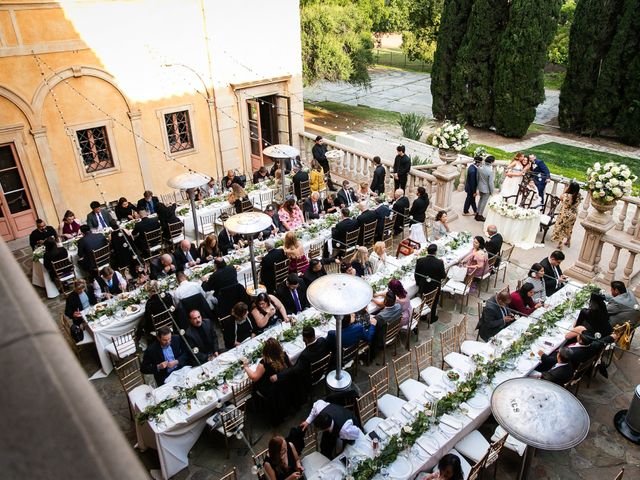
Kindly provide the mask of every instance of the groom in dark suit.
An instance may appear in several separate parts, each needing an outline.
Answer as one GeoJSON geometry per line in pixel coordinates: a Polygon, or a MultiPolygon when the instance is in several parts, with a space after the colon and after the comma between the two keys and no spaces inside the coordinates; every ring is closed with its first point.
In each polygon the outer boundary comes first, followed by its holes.
{"type": "Polygon", "coordinates": [[[530,171],[530,175],[533,179],[535,184],[537,188],[541,203],[545,202],[544,201],[544,192],[546,187],[546,183],[550,181],[550,172],[544,161],[536,158],[535,154],[529,154],[528,157],[530,161],[532,166],[530,171]]]}
{"type": "Polygon", "coordinates": [[[465,187],[466,197],[463,208],[463,215],[468,216],[477,214],[476,195],[477,195],[478,181],[477,177],[478,167],[482,162],[482,157],[476,156],[473,164],[469,165],[466,176],[465,187]],[[468,212],[470,207],[473,211],[473,213],[468,212]]]}

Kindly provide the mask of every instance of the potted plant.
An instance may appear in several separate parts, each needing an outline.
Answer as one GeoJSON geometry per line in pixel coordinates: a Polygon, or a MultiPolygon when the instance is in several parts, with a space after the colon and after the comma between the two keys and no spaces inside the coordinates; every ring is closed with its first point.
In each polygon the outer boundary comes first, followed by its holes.
{"type": "Polygon", "coordinates": [[[637,176],[632,173],[627,165],[610,162],[603,164],[596,162],[593,166],[587,169],[588,180],[585,188],[590,192],[591,198],[591,202],[595,209],[601,213],[612,211],[616,204],[618,199],[625,195],[631,194],[633,183],[637,180],[637,176]]]}
{"type": "Polygon", "coordinates": [[[437,128],[428,138],[428,143],[433,146],[438,148],[441,160],[445,163],[451,163],[457,159],[458,153],[469,145],[469,136],[468,132],[462,125],[453,123],[446,121],[442,126],[437,128]]]}

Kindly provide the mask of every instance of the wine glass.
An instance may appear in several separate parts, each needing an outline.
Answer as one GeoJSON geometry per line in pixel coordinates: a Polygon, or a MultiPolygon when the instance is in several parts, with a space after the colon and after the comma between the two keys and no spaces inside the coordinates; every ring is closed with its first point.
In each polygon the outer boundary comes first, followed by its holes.
{"type": "Polygon", "coordinates": [[[380,474],[381,474],[383,478],[389,478],[390,474],[388,468],[386,467],[382,467],[380,470],[380,474]]]}

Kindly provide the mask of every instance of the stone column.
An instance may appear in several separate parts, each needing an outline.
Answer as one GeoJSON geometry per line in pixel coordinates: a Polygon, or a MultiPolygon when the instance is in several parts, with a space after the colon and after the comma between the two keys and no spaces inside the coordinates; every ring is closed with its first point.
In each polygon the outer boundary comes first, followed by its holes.
{"type": "Polygon", "coordinates": [[[599,261],[597,257],[600,250],[600,246],[603,237],[615,224],[611,216],[611,211],[615,207],[615,203],[608,205],[600,205],[592,202],[591,204],[594,208],[590,211],[585,219],[581,223],[585,230],[580,252],[577,261],[565,271],[565,274],[585,283],[593,281],[598,271],[598,265],[599,261]]]}
{"type": "Polygon", "coordinates": [[[434,202],[434,207],[436,211],[443,210],[447,212],[447,217],[449,222],[457,219],[458,215],[453,208],[452,201],[452,194],[454,190],[454,182],[460,176],[457,168],[449,164],[444,164],[437,167],[433,172],[433,175],[437,178],[436,190],[436,194],[434,202]]]}
{"type": "Polygon", "coordinates": [[[153,191],[153,179],[151,170],[151,166],[149,162],[142,130],[141,112],[139,110],[127,112],[131,122],[136,150],[141,171],[141,173],[144,189],[153,191]]]}
{"type": "Polygon", "coordinates": [[[67,204],[61,189],[56,166],[53,158],[48,139],[46,128],[44,126],[40,128],[31,130],[42,165],[49,188],[50,193],[53,201],[53,207],[57,215],[56,220],[62,218],[64,212],[67,204]]]}

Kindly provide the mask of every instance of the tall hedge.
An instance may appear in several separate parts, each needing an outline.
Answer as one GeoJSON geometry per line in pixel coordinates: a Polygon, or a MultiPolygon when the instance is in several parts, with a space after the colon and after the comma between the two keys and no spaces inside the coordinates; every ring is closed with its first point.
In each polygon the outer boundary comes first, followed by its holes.
{"type": "Polygon", "coordinates": [[[522,137],[534,119],[537,105],[544,100],[544,88],[543,69],[546,62],[548,46],[554,37],[557,26],[560,9],[562,4],[561,0],[551,0],[544,2],[533,0],[513,0],[506,29],[502,36],[497,52],[494,82],[494,125],[498,133],[508,137],[522,137]]]}
{"type": "Polygon", "coordinates": [[[456,61],[456,55],[461,42],[466,31],[468,18],[472,8],[473,0],[445,0],[437,40],[437,48],[435,52],[431,75],[432,110],[434,117],[439,119],[452,118],[450,109],[451,97],[451,71],[456,61]]]}
{"type": "Polygon", "coordinates": [[[473,4],[467,25],[467,29],[460,46],[451,75],[451,116],[481,128],[490,128],[493,124],[493,91],[495,62],[497,51],[501,36],[505,29],[509,18],[509,0],[476,0],[473,4]]]}
{"type": "Polygon", "coordinates": [[[625,86],[623,95],[621,98],[619,111],[613,125],[617,136],[624,142],[636,146],[640,144],[640,51],[636,50],[635,56],[625,68],[625,75],[623,82],[625,86]]]}
{"type": "Polygon", "coordinates": [[[571,131],[582,132],[586,128],[585,115],[585,109],[596,90],[596,84],[604,58],[613,40],[619,16],[624,0],[590,0],[578,2],[570,32],[568,70],[560,93],[559,116],[559,124],[562,129],[571,131]]]}

